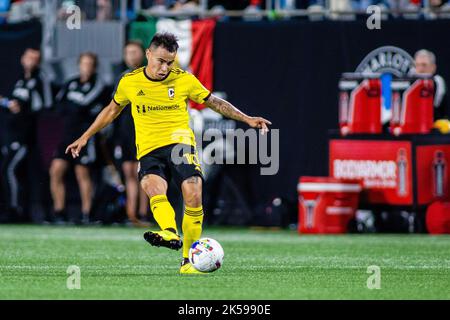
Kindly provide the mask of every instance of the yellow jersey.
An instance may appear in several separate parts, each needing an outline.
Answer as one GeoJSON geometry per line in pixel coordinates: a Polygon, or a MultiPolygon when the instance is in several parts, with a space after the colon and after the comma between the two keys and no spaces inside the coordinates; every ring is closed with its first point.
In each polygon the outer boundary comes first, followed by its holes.
{"type": "Polygon", "coordinates": [[[145,72],[144,66],[124,75],[119,82],[113,100],[122,107],[131,104],[132,112],[135,128],[137,159],[160,147],[176,143],[181,143],[195,146],[195,137],[189,125],[189,116],[187,106],[188,98],[201,104],[210,96],[210,92],[205,88],[195,76],[179,68],[173,68],[166,78],[161,80],[152,80],[145,72]]]}

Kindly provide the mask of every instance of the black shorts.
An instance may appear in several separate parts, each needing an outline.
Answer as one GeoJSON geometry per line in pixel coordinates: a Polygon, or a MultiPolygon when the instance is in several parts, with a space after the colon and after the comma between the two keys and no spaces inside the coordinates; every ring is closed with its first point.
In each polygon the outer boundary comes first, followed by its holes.
{"type": "Polygon", "coordinates": [[[66,154],[65,151],[68,145],[69,145],[74,141],[72,140],[64,139],[58,146],[55,151],[53,158],[65,160],[75,165],[83,165],[87,166],[93,164],[96,160],[97,157],[96,154],[95,137],[91,137],[88,141],[87,145],[80,151],[79,157],[73,158],[71,153],[66,154]]]}
{"type": "Polygon", "coordinates": [[[143,177],[148,174],[155,174],[161,177],[170,183],[172,177],[179,188],[180,188],[183,181],[192,176],[199,176],[203,179],[203,175],[197,152],[195,147],[183,144],[172,144],[154,150],[139,159],[139,180],[142,180],[143,177]]]}

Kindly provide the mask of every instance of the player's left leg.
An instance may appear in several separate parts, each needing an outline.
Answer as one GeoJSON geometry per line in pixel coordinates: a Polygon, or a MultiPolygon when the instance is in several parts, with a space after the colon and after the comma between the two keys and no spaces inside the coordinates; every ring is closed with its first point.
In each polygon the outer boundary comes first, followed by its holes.
{"type": "Polygon", "coordinates": [[[189,263],[189,250],[193,243],[200,238],[202,231],[203,218],[202,195],[202,178],[198,175],[194,175],[184,180],[181,185],[185,208],[182,225],[183,237],[184,235],[183,244],[183,261],[181,270],[181,273],[193,273],[188,271],[191,267],[189,263]]]}
{"type": "Polygon", "coordinates": [[[180,269],[180,274],[185,275],[205,275],[207,273],[196,270],[189,261],[189,250],[193,243],[201,237],[203,218],[202,195],[202,178],[196,174],[184,180],[181,186],[185,207],[182,225],[183,235],[184,235],[183,244],[183,260],[180,269]]]}
{"type": "Polygon", "coordinates": [[[181,189],[185,207],[184,212],[182,225],[183,237],[183,259],[179,274],[206,274],[195,269],[189,262],[189,250],[193,243],[200,238],[202,231],[203,216],[202,197],[203,176],[197,152],[194,146],[182,144],[179,144],[170,151],[170,166],[176,183],[181,189]],[[182,161],[179,161],[181,156],[182,161]]]}

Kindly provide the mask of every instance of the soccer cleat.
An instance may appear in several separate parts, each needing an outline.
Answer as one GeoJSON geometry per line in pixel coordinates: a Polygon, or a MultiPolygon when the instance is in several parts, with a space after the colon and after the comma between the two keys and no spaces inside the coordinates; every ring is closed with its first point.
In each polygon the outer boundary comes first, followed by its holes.
{"type": "Polygon", "coordinates": [[[180,274],[183,275],[206,275],[209,273],[199,271],[196,269],[194,267],[190,262],[188,262],[181,265],[180,270],[180,274]]]}
{"type": "Polygon", "coordinates": [[[180,236],[175,233],[168,230],[163,230],[159,231],[148,231],[144,233],[144,239],[153,246],[159,247],[161,246],[169,248],[175,250],[179,250],[183,246],[180,236]]]}

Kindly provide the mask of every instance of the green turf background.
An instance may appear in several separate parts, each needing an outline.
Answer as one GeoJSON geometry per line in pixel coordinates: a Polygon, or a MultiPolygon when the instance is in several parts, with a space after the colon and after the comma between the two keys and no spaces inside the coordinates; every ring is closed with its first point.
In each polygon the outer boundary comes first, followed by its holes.
{"type": "Polygon", "coordinates": [[[181,251],[150,247],[142,238],[144,230],[120,227],[63,227],[11,225],[0,225],[0,299],[208,299],[450,299],[450,236],[410,235],[354,235],[322,236],[300,235],[293,231],[276,231],[228,228],[205,228],[203,235],[216,239],[222,244],[225,252],[224,264],[221,269],[207,276],[187,277],[178,274],[181,251]],[[67,290],[67,267],[75,264],[81,268],[81,290],[67,290]],[[367,289],[367,280],[372,275],[366,272],[370,265],[379,265],[381,272],[381,289],[367,289]]]}

